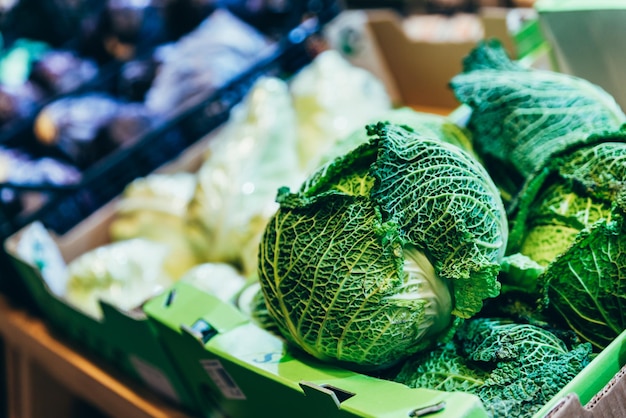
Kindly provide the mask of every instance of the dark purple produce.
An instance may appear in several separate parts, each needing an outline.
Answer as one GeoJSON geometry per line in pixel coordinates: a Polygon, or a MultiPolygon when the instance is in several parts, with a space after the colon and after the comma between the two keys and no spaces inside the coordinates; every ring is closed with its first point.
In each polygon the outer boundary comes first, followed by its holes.
{"type": "Polygon", "coordinates": [[[278,0],[221,0],[221,4],[247,23],[253,26],[264,33],[271,35],[280,34],[296,26],[302,18],[306,8],[307,3],[314,3],[304,0],[300,1],[278,0]]]}
{"type": "Polygon", "coordinates": [[[54,101],[45,106],[36,117],[34,128],[35,136],[41,143],[60,150],[71,162],[83,168],[93,163],[112,151],[117,146],[110,139],[101,134],[101,130],[110,123],[120,110],[122,103],[107,94],[92,93],[82,95],[62,98],[54,101]]]}
{"type": "Polygon", "coordinates": [[[181,109],[202,99],[248,69],[275,48],[275,44],[266,36],[225,9],[217,9],[195,29],[174,43],[163,45],[156,50],[154,56],[160,65],[151,87],[146,94],[145,103],[147,107],[156,113],[165,114],[181,109]]]}
{"type": "Polygon", "coordinates": [[[143,102],[145,98],[146,93],[149,89],[156,75],[158,64],[153,58],[132,60],[124,64],[121,68],[117,85],[117,92],[119,96],[127,100],[137,102],[143,102]]]}
{"type": "Polygon", "coordinates": [[[39,87],[30,82],[28,82],[18,85],[0,85],[0,126],[4,126],[13,123],[21,121],[34,116],[40,102],[43,98],[44,94],[39,87]]]}
{"type": "Polygon", "coordinates": [[[120,111],[113,118],[104,128],[101,134],[110,142],[119,147],[132,144],[136,140],[152,128],[155,120],[153,116],[143,104],[137,103],[126,103],[121,105],[120,111]]]}
{"type": "Polygon", "coordinates": [[[52,95],[68,93],[74,90],[84,84],[94,79],[98,73],[98,65],[92,60],[79,57],[73,52],[66,50],[50,50],[34,63],[30,75],[30,79],[45,88],[52,95]]]}
{"type": "Polygon", "coordinates": [[[101,16],[100,27],[100,36],[103,47],[113,58],[124,61],[130,59],[150,49],[155,46],[168,40],[168,36],[165,17],[165,2],[157,0],[108,0],[101,16]]]}
{"type": "Polygon", "coordinates": [[[0,147],[0,183],[10,183],[16,185],[26,186],[47,185],[54,185],[58,186],[75,184],[81,180],[81,172],[75,167],[56,159],[47,157],[37,158],[18,150],[0,147]]]}

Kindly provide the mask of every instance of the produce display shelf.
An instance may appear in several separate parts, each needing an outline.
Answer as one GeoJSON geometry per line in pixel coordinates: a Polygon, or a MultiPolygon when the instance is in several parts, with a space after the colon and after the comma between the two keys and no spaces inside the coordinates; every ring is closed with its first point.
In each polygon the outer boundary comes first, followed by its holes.
{"type": "MultiPolygon", "coordinates": [[[[86,250],[105,243],[115,200],[132,180],[152,173],[191,151],[199,155],[195,146],[228,120],[231,111],[245,96],[256,80],[267,75],[285,78],[311,62],[308,40],[317,35],[325,20],[320,16],[307,18],[254,65],[209,96],[179,111],[142,137],[135,146],[120,150],[91,168],[78,186],[48,190],[49,200],[41,209],[21,217],[11,217],[0,208],[0,234],[8,254],[0,253],[0,267],[17,268],[9,280],[19,280],[59,337],[94,355],[94,364],[102,364],[103,370],[94,372],[60,357],[62,350],[51,340],[45,340],[57,358],[45,357],[46,363],[58,363],[47,370],[71,389],[104,410],[113,416],[186,417],[190,414],[213,418],[225,416],[256,418],[260,411],[274,417],[401,418],[433,414],[442,418],[486,418],[488,414],[478,397],[468,393],[409,388],[386,378],[352,371],[321,362],[293,349],[281,338],[261,328],[234,306],[187,283],[179,282],[130,312],[101,301],[102,319],[96,319],[71,306],[51,290],[40,269],[19,258],[16,248],[20,233],[29,225],[40,223],[55,236],[55,243],[74,258],[77,249],[86,250]],[[102,383],[108,367],[139,396],[170,401],[155,409],[151,401],[134,403],[137,399],[129,392],[102,383]],[[103,393],[85,394],[76,382],[89,386],[83,374],[88,374],[93,384],[106,386],[103,393]],[[70,364],[80,370],[77,376],[68,371],[63,377],[58,364],[70,364]]],[[[595,402],[626,365],[626,335],[624,331],[532,418],[546,418],[565,399],[576,398],[583,404],[595,402]]],[[[0,317],[0,334],[6,341],[10,392],[19,399],[16,415],[34,416],[33,410],[15,388],[24,385],[10,363],[23,364],[22,356],[43,356],[45,345],[35,339],[45,337],[47,327],[35,319],[21,319],[0,296],[0,313],[7,311],[6,318],[0,317]],[[11,319],[35,324],[31,336],[18,334],[11,319]],[[21,347],[28,340],[34,354],[21,347]]],[[[442,107],[430,106],[419,110],[441,114],[449,113],[442,107]]],[[[625,383],[620,379],[616,386],[621,389],[625,383]]]]}
{"type": "MultiPolygon", "coordinates": [[[[78,349],[56,333],[39,317],[26,310],[15,306],[5,297],[0,294],[0,336],[4,345],[7,380],[7,410],[8,416],[14,418],[45,418],[58,417],[69,418],[72,406],[72,400],[79,399],[89,403],[108,416],[114,417],[159,418],[192,418],[188,412],[164,400],[146,388],[114,370],[106,363],[87,352],[78,349]],[[41,374],[48,375],[52,378],[42,384],[41,374]]],[[[5,411],[0,410],[0,415],[5,411]]]]}

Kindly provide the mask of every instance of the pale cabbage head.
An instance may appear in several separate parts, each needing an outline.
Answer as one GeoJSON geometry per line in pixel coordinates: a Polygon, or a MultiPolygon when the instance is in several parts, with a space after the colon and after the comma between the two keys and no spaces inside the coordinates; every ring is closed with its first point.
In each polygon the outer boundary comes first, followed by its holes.
{"type": "Polygon", "coordinates": [[[67,264],[68,278],[65,294],[65,300],[71,305],[87,314],[97,318],[103,317],[99,301],[104,301],[124,311],[128,311],[140,307],[142,303],[158,294],[173,284],[173,280],[167,273],[164,267],[164,261],[169,251],[168,245],[142,238],[134,238],[101,246],[86,252],[67,264]]]}
{"type": "Polygon", "coordinates": [[[151,240],[166,245],[169,249],[163,260],[163,266],[168,275],[174,279],[178,279],[194,266],[201,262],[185,232],[187,227],[187,207],[193,196],[196,185],[195,175],[183,172],[169,174],[161,173],[154,173],[144,177],[136,179],[127,186],[117,202],[115,209],[115,215],[109,226],[109,233],[111,240],[115,242],[138,238],[151,240]]]}
{"type": "Polygon", "coordinates": [[[294,76],[290,83],[290,89],[297,118],[298,130],[297,150],[301,169],[308,174],[320,165],[320,159],[335,148],[335,143],[393,108],[391,100],[382,81],[365,69],[353,65],[336,50],[327,50],[316,56],[312,63],[304,68],[294,76]]]}
{"type": "Polygon", "coordinates": [[[273,77],[263,77],[256,82],[244,100],[234,108],[228,121],[211,139],[202,165],[197,174],[197,186],[188,207],[186,233],[197,252],[206,262],[233,264],[246,276],[256,272],[258,244],[266,223],[276,209],[275,190],[286,181],[301,180],[296,149],[296,117],[286,81],[273,77]]]}

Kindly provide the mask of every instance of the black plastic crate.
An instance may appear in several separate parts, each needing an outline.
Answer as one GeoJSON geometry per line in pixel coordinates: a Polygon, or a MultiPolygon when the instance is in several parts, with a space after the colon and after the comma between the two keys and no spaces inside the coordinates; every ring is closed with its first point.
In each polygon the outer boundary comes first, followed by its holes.
{"type": "MultiPolygon", "coordinates": [[[[168,43],[177,41],[193,31],[219,8],[229,10],[235,16],[255,29],[269,41],[274,42],[285,38],[291,29],[299,25],[301,20],[310,15],[315,15],[320,22],[326,21],[337,12],[338,7],[335,2],[302,0],[290,2],[272,1],[253,3],[242,0],[220,0],[212,2],[195,2],[191,0],[173,0],[164,3],[158,0],[150,0],[139,5],[131,0],[88,0],[77,3],[67,0],[24,0],[0,18],[0,26],[5,46],[27,39],[44,42],[51,48],[70,52],[78,58],[87,59],[98,64],[96,77],[61,93],[48,93],[31,106],[27,117],[20,112],[21,117],[10,120],[0,128],[0,145],[19,151],[34,159],[51,157],[76,168],[81,174],[97,160],[107,158],[109,153],[115,151],[116,144],[107,144],[105,149],[95,152],[85,161],[78,161],[74,156],[63,151],[64,147],[58,144],[51,146],[45,138],[38,138],[34,131],[36,119],[48,106],[61,100],[89,93],[102,93],[123,103],[141,103],[142,99],[132,98],[132,91],[125,91],[128,85],[123,86],[123,70],[130,64],[153,62],[156,70],[154,52],[160,47],[168,43]],[[130,56],[118,53],[102,51],[104,40],[111,29],[114,39],[132,47],[130,56]],[[262,18],[270,19],[269,23],[260,22],[262,18]],[[157,23],[150,24],[150,15],[157,23]]],[[[48,182],[40,183],[36,181],[28,184],[12,182],[0,184],[4,188],[40,190],[55,190],[64,188],[48,182]]],[[[36,86],[39,93],[44,90],[41,84],[29,79],[25,84],[36,86]]],[[[0,107],[0,113],[23,108],[17,106],[6,108],[0,107]]],[[[49,141],[57,142],[58,137],[49,141]]]]}
{"type": "MultiPolygon", "coordinates": [[[[91,93],[100,93],[114,100],[119,100],[121,104],[137,104],[138,108],[150,112],[143,102],[143,98],[132,98],[134,86],[121,86],[127,81],[122,74],[128,68],[127,64],[135,64],[135,69],[143,64],[148,67],[156,60],[154,53],[160,45],[150,45],[140,54],[127,61],[121,62],[117,61],[109,62],[106,67],[101,68],[97,78],[81,85],[69,92],[49,98],[42,102],[32,116],[7,129],[0,129],[0,144],[18,151],[22,151],[36,159],[43,157],[50,157],[68,165],[81,176],[90,177],[92,172],[97,172],[99,168],[91,166],[104,160],[115,159],[109,154],[117,152],[117,148],[129,140],[120,138],[89,141],[100,145],[89,151],[86,158],[77,157],[60,143],[52,146],[41,143],[48,141],[44,138],[36,138],[34,122],[42,110],[46,110],[50,104],[58,104],[58,101],[91,93]]],[[[315,25],[322,26],[336,15],[341,8],[337,1],[305,0],[290,2],[276,2],[276,5],[289,4],[289,15],[282,18],[281,24],[289,27],[280,26],[271,28],[270,34],[266,34],[257,27],[250,25],[270,42],[275,42],[280,45],[279,50],[287,43],[299,44],[315,25]],[[309,23],[302,24],[302,20],[309,23]]],[[[75,187],[82,187],[83,181],[76,181],[71,184],[60,184],[53,182],[40,182],[36,181],[27,184],[14,182],[0,183],[2,189],[54,191],[75,187]]],[[[286,71],[292,71],[302,66],[301,58],[296,53],[282,60],[286,71]]],[[[234,0],[223,0],[214,3],[225,5],[235,9],[246,2],[234,0]]],[[[84,147],[70,139],[65,145],[71,148],[84,147]]],[[[48,139],[54,143],[61,138],[57,135],[48,139]]],[[[186,3],[191,0],[176,0],[172,3],[186,3]]],[[[245,22],[247,21],[233,12],[234,16],[245,22]]],[[[73,39],[70,43],[80,43],[80,40],[73,39]]],[[[105,0],[90,0],[98,2],[105,2],[105,0]]],[[[156,71],[156,63],[152,69],[156,71]]],[[[31,3],[36,0],[27,0],[31,3]]]]}

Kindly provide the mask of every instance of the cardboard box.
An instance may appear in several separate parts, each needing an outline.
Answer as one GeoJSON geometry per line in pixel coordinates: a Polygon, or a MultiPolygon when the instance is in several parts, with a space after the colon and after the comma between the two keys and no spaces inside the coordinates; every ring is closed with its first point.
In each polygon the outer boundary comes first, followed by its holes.
{"type": "MultiPolygon", "coordinates": [[[[453,109],[460,105],[447,85],[451,78],[462,71],[462,60],[476,45],[476,41],[456,42],[434,42],[413,40],[403,28],[403,17],[396,11],[388,9],[364,10],[346,10],[326,26],[325,33],[332,47],[339,50],[354,64],[370,70],[374,74],[386,85],[391,98],[397,103],[408,106],[453,109]]],[[[523,20],[515,15],[529,10],[498,8],[482,8],[479,15],[484,31],[484,38],[496,38],[501,40],[513,58],[522,60],[525,65],[543,68],[552,68],[552,63],[547,45],[543,39],[537,21],[531,19],[517,29],[513,29],[508,22],[523,20]]]]}
{"type": "Polygon", "coordinates": [[[612,95],[622,108],[626,110],[626,83],[624,83],[624,70],[626,63],[623,41],[626,36],[626,3],[622,0],[575,0],[565,1],[541,0],[536,3],[541,28],[547,41],[553,49],[556,60],[556,68],[561,72],[578,76],[602,87],[612,95]]]}
{"type": "Polygon", "coordinates": [[[401,384],[356,373],[317,361],[293,351],[279,338],[253,324],[234,306],[226,303],[183,282],[179,282],[169,292],[152,299],[144,306],[144,310],[159,332],[196,397],[202,399],[202,411],[205,417],[221,414],[240,418],[266,416],[277,418],[363,417],[382,418],[407,418],[431,410],[440,418],[482,418],[488,416],[477,396],[463,393],[448,393],[423,389],[413,389],[401,384]]]}

